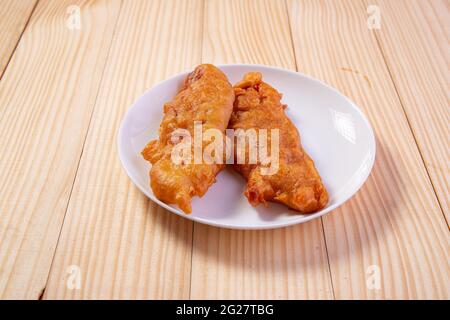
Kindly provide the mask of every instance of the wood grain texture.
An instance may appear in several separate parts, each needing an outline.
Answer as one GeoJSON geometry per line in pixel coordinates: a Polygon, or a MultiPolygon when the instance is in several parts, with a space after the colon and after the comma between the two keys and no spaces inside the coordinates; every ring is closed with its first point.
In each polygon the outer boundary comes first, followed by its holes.
{"type": "Polygon", "coordinates": [[[0,48],[0,79],[11,57],[24,30],[32,12],[38,0],[23,0],[19,1],[15,0],[1,0],[0,3],[0,48]]]}
{"type": "Polygon", "coordinates": [[[0,193],[0,298],[51,299],[147,298],[238,299],[320,298],[357,299],[450,299],[449,174],[449,70],[450,6],[447,0],[286,0],[134,0],[0,0],[0,193]],[[288,228],[269,231],[234,231],[197,224],[167,212],[147,199],[128,179],[118,160],[116,135],[121,119],[132,102],[153,84],[183,70],[191,69],[202,61],[216,63],[261,63],[304,72],[331,84],[357,103],[372,122],[377,139],[377,156],[372,175],[355,197],[324,218],[288,228]],[[368,5],[378,5],[381,11],[381,30],[369,30],[366,26],[368,5]],[[67,26],[70,5],[80,6],[81,30],[70,30],[67,26]],[[70,287],[74,270],[70,266],[80,267],[80,289],[70,287]],[[367,286],[378,267],[380,272],[380,289],[367,286]]]}
{"type": "MultiPolygon", "coordinates": [[[[215,228],[195,223],[194,229],[194,240],[192,266],[191,299],[238,299],[329,298],[333,297],[321,222],[320,219],[309,223],[279,230],[259,231],[240,231],[215,228]]],[[[281,1],[235,1],[206,1],[202,62],[223,63],[256,63],[273,65],[296,70],[285,4],[281,1]]]]}
{"type": "Polygon", "coordinates": [[[155,1],[124,1],[92,120],[54,261],[44,299],[109,299],[149,299],[188,298],[189,294],[192,236],[192,222],[167,212],[152,202],[135,187],[122,169],[118,158],[116,137],[120,122],[129,106],[148,88],[171,75],[191,68],[200,63],[201,51],[202,1],[155,1]],[[66,285],[70,279],[66,269],[71,265],[80,266],[81,286],[79,290],[72,290],[66,285]]]}
{"type": "Polygon", "coordinates": [[[378,5],[381,11],[382,23],[381,29],[376,32],[385,58],[416,140],[448,223],[450,222],[450,86],[450,46],[449,42],[450,14],[447,6],[448,2],[438,0],[426,1],[421,0],[405,1],[370,1],[365,2],[378,5]]]}
{"type": "Polygon", "coordinates": [[[45,285],[68,201],[92,110],[100,83],[101,77],[119,9],[116,2],[102,1],[40,1],[0,84],[0,142],[2,153],[0,160],[0,297],[37,299],[45,285]],[[80,5],[84,32],[68,29],[66,24],[68,5],[80,5]]]}
{"type": "MultiPolygon", "coordinates": [[[[323,80],[337,88],[356,102],[363,110],[374,127],[377,140],[377,158],[372,174],[361,190],[346,204],[323,219],[335,296],[339,299],[372,299],[431,298],[450,299],[449,256],[450,246],[447,227],[395,88],[374,34],[366,25],[367,7],[362,1],[321,1],[289,0],[288,4],[294,44],[299,70],[323,80]],[[373,272],[368,268],[373,265],[380,267],[381,285],[379,290],[366,285],[373,272]]],[[[395,28],[384,21],[383,28],[395,28]]]]}

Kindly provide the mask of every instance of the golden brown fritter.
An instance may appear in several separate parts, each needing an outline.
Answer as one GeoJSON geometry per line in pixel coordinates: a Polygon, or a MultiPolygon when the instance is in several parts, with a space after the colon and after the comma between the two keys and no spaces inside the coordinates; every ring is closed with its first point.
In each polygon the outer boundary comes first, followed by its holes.
{"type": "Polygon", "coordinates": [[[215,178],[224,165],[220,164],[175,164],[170,157],[174,144],[171,139],[172,132],[176,129],[187,129],[194,140],[194,122],[199,121],[203,124],[203,132],[208,129],[214,128],[224,132],[226,128],[233,108],[234,94],[232,87],[224,73],[211,64],[204,64],[197,67],[185,80],[183,87],[173,100],[164,105],[164,117],[159,128],[159,140],[153,140],[142,151],[142,156],[153,164],[150,173],[151,187],[156,197],[164,202],[171,204],[176,204],[186,213],[191,213],[191,197],[196,196],[203,196],[211,185],[215,182],[215,178]]]}
{"type": "MultiPolygon", "coordinates": [[[[266,201],[273,201],[282,203],[302,213],[310,213],[324,208],[328,201],[328,195],[312,160],[301,147],[300,139],[297,129],[285,114],[284,110],[286,106],[280,103],[281,93],[262,81],[262,75],[257,72],[252,72],[245,75],[243,80],[235,85],[235,95],[234,110],[230,119],[229,128],[235,129],[279,129],[279,169],[274,175],[262,175],[260,171],[261,163],[249,164],[248,147],[246,151],[246,162],[242,164],[234,164],[235,169],[247,179],[245,194],[251,204],[255,206],[261,203],[267,206],[266,201]]],[[[268,146],[272,143],[268,132],[268,146]]]]}

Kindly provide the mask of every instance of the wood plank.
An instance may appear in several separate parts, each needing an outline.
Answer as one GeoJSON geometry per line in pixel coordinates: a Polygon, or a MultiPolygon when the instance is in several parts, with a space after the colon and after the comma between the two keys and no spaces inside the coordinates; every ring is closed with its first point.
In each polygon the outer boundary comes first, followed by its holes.
{"type": "Polygon", "coordinates": [[[106,1],[40,1],[0,84],[0,144],[3,155],[0,159],[0,297],[4,299],[11,298],[37,299],[45,285],[74,179],[89,121],[98,90],[119,9],[119,3],[106,1]],[[83,25],[81,30],[72,30],[66,27],[67,8],[70,4],[80,6],[83,25]]]}
{"type": "MultiPolygon", "coordinates": [[[[440,48],[445,58],[448,60],[449,47],[450,31],[450,25],[449,21],[450,17],[450,2],[446,0],[418,1],[416,0],[416,5],[419,5],[418,10],[422,11],[426,18],[425,22],[431,30],[431,34],[434,39],[434,41],[440,48]]],[[[422,37],[421,41],[426,41],[422,37]]]]}
{"type": "Polygon", "coordinates": [[[19,1],[15,0],[1,0],[0,3],[0,27],[0,80],[23,32],[37,2],[37,0],[23,0],[19,1]]]}
{"type": "MultiPolygon", "coordinates": [[[[338,299],[370,299],[433,298],[448,299],[450,295],[449,244],[448,230],[413,136],[373,31],[366,26],[367,6],[359,0],[341,1],[323,1],[289,0],[288,4],[296,57],[301,71],[325,81],[337,88],[356,102],[363,110],[374,127],[377,140],[377,154],[375,166],[369,179],[356,196],[343,206],[323,219],[335,294],[338,299]],[[373,279],[372,264],[378,267],[380,272],[380,289],[368,286],[367,281],[373,279]]],[[[381,27],[392,28],[384,23],[381,27]]]]}
{"type": "Polygon", "coordinates": [[[168,212],[149,200],[134,186],[121,167],[117,154],[116,137],[120,122],[126,110],[147,88],[173,74],[189,69],[200,63],[201,51],[202,1],[156,1],[124,1],[98,99],[96,105],[54,261],[44,299],[148,299],[189,298],[191,252],[192,248],[192,222],[168,212]],[[72,265],[78,266],[81,274],[81,285],[79,290],[67,286],[70,276],[67,268],[72,265]]]}
{"type": "MultiPolygon", "coordinates": [[[[259,231],[239,231],[215,228],[195,223],[194,229],[194,240],[192,270],[191,299],[238,299],[333,298],[321,223],[320,219],[309,223],[279,230],[259,231]]],[[[285,3],[280,1],[223,1],[206,1],[204,34],[203,61],[217,63],[257,63],[274,65],[295,70],[295,61],[291,41],[285,3]]]]}
{"type": "Polygon", "coordinates": [[[450,222],[450,119],[450,109],[449,105],[450,97],[450,48],[449,41],[450,13],[444,1],[437,0],[429,1],[418,0],[408,1],[375,1],[370,0],[366,2],[378,5],[382,13],[382,28],[376,33],[405,111],[441,205],[448,222],[450,222]]]}

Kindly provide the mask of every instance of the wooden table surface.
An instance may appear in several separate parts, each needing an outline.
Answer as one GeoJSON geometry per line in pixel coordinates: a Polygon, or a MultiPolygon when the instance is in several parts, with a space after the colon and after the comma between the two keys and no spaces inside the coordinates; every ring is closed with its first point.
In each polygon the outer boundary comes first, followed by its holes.
{"type": "Polygon", "coordinates": [[[0,298],[51,299],[216,299],[432,299],[450,299],[449,172],[450,4],[448,0],[125,0],[0,0],[0,298]],[[320,219],[287,228],[265,231],[233,231],[199,224],[167,212],[144,196],[131,182],[120,165],[116,144],[118,126],[127,109],[146,89],[176,73],[191,69],[202,62],[267,64],[305,73],[334,86],[359,105],[372,123],[377,139],[377,157],[371,176],[359,192],[343,206],[320,219]]]}

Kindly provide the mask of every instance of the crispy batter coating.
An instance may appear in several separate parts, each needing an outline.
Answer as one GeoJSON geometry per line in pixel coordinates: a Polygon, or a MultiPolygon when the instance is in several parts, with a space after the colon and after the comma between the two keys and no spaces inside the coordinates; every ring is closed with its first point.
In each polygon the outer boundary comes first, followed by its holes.
{"type": "MultiPolygon", "coordinates": [[[[279,169],[274,175],[262,175],[260,171],[261,163],[253,164],[248,164],[248,148],[246,152],[246,162],[242,164],[234,164],[235,169],[247,179],[245,194],[251,204],[255,206],[261,203],[267,205],[266,201],[272,201],[282,203],[302,213],[310,213],[322,209],[328,203],[328,194],[311,159],[301,147],[300,137],[296,128],[285,114],[284,110],[286,106],[280,103],[281,93],[262,81],[262,75],[257,72],[246,73],[243,80],[234,86],[236,98],[234,105],[234,110],[230,119],[229,128],[236,129],[279,129],[279,169]]],[[[268,142],[270,146],[270,134],[268,134],[268,142]]]]}
{"type": "Polygon", "coordinates": [[[224,132],[227,126],[233,107],[234,91],[225,74],[211,64],[204,64],[197,67],[185,80],[183,87],[173,100],[164,105],[164,117],[159,128],[159,140],[153,140],[142,151],[142,156],[153,164],[150,173],[151,187],[156,197],[164,202],[171,204],[176,204],[186,213],[191,213],[191,197],[196,196],[203,196],[211,185],[215,182],[215,178],[224,165],[220,164],[175,164],[171,158],[171,152],[174,146],[171,140],[171,134],[176,129],[187,129],[194,140],[194,121],[200,121],[203,125],[203,131],[210,128],[214,128],[224,132]]]}

